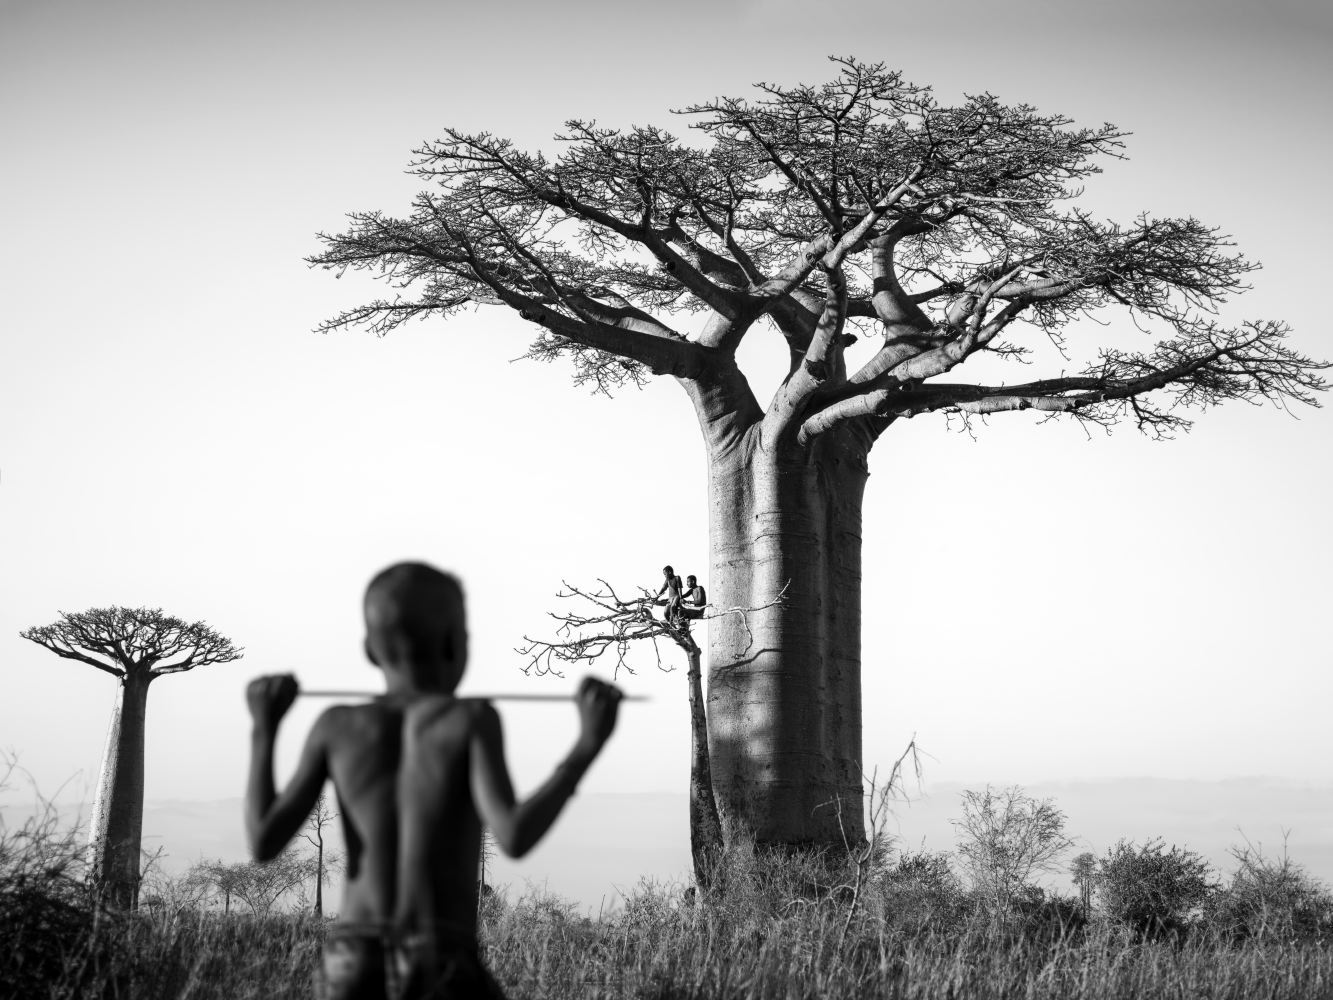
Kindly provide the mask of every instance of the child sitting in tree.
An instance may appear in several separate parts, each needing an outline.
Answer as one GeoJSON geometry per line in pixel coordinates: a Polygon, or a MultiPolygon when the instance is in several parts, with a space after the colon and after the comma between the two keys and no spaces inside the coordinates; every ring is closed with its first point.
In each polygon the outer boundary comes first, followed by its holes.
{"type": "Polygon", "coordinates": [[[303,825],[327,779],[331,778],[338,797],[347,848],[347,886],[339,923],[330,928],[324,950],[321,994],[331,999],[499,997],[501,992],[477,959],[477,870],[483,823],[507,855],[522,856],[549,828],[615,727],[620,691],[588,677],[577,694],[582,731],[569,755],[530,798],[516,803],[506,764],[499,715],[488,701],[453,697],[466,665],[468,651],[462,588],[455,578],[423,564],[405,563],[387,568],[372,580],[365,595],[366,654],[385,673],[386,693],[367,704],[332,706],[314,723],[292,779],[279,795],[274,789],[273,756],[277,726],[298,693],[294,676],[258,677],[246,690],[253,722],[252,753],[246,800],[246,827],[252,854],[261,861],[276,857],[303,825]]]}
{"type": "Polygon", "coordinates": [[[679,617],[683,586],[680,579],[676,574],[672,566],[668,565],[663,568],[664,581],[656,595],[652,599],[652,603],[661,603],[662,595],[666,594],[664,617],[668,622],[673,622],[679,617]]]}

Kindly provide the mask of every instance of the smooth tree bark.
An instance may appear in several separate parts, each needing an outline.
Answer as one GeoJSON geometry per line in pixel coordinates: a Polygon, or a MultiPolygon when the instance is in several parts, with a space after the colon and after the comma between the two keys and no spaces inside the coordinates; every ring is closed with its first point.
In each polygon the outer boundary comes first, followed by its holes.
{"type": "Polygon", "coordinates": [[[1270,319],[1223,325],[1215,312],[1254,267],[1216,230],[1191,217],[1107,222],[1072,204],[1082,181],[1120,153],[1123,133],[1110,124],[1091,128],[983,93],[950,106],[881,66],[836,59],[837,76],[823,86],[760,85],[758,99],[720,98],[682,112],[697,135],[688,143],[657,127],[613,128],[568,121],[555,155],[525,152],[493,134],[452,131],[418,149],[411,168],[426,186],[404,216],[357,212],[310,262],[335,271],[365,270],[391,283],[396,294],[346,311],[320,329],[361,325],[381,335],[409,319],[450,315],[471,304],[506,306],[537,328],[531,358],[570,357],[577,382],[604,391],[659,375],[674,378],[688,395],[701,427],[709,466],[710,588],[721,605],[759,606],[787,586],[789,599],[748,621],[710,629],[708,706],[714,782],[722,811],[763,843],[840,845],[838,814],[859,815],[862,798],[860,651],[862,506],[871,449],[897,422],[933,412],[961,418],[1023,410],[1109,425],[1125,417],[1158,437],[1189,426],[1181,410],[1233,400],[1315,403],[1326,365],[1288,347],[1286,325],[1270,319]],[[737,349],[748,335],[780,335],[789,361],[787,376],[767,406],[761,406],[736,362],[737,349]],[[1059,350],[1055,373],[1013,383],[957,377],[976,358],[1026,360],[1034,346],[1059,350]],[[1097,348],[1080,317],[1115,312],[1157,340],[1151,348],[1097,348]]]}
{"type": "Polygon", "coordinates": [[[55,624],[27,629],[19,634],[61,656],[88,664],[119,678],[119,687],[90,834],[93,885],[109,904],[125,909],[136,909],[139,889],[144,789],[144,758],[147,696],[150,684],[160,676],[184,672],[202,665],[237,660],[243,651],[201,621],[188,624],[157,609],[110,607],[63,614],[55,624]]]}
{"type": "Polygon", "coordinates": [[[686,630],[687,645],[683,643],[687,658],[687,680],[691,735],[691,755],[689,789],[689,820],[692,862],[697,884],[705,891],[713,887],[724,846],[723,832],[714,790],[705,699],[702,684],[702,650],[686,630]]]}

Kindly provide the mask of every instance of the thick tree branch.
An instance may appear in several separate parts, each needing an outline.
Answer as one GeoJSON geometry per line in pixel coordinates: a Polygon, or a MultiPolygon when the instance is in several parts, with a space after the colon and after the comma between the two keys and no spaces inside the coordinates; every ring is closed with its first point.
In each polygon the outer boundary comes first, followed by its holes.
{"type": "Polygon", "coordinates": [[[1316,394],[1328,387],[1320,373],[1331,366],[1289,349],[1284,342],[1289,330],[1281,323],[1252,322],[1235,331],[1206,323],[1177,341],[1160,344],[1151,354],[1106,351],[1099,364],[1082,373],[1009,386],[914,384],[878,389],[838,401],[810,417],[800,431],[804,441],[846,420],[865,416],[906,417],[942,409],[977,415],[1019,410],[1073,414],[1080,420],[1107,424],[1128,413],[1142,430],[1162,437],[1191,424],[1176,410],[1187,407],[1207,407],[1229,399],[1282,404],[1289,400],[1319,406],[1316,394]],[[1165,400],[1155,401],[1149,393],[1165,392],[1165,400]]]}
{"type": "Polygon", "coordinates": [[[814,395],[827,385],[845,381],[845,364],[843,359],[844,329],[847,316],[847,280],[839,267],[824,271],[826,291],[824,305],[803,361],[788,377],[776,393],[763,421],[763,436],[766,447],[775,447],[798,423],[799,416],[814,395]]]}

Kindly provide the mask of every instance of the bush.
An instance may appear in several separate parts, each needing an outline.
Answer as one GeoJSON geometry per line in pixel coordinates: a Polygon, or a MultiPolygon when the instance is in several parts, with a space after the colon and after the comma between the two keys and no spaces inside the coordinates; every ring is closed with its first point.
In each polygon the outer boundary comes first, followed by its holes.
{"type": "Polygon", "coordinates": [[[1260,849],[1248,846],[1231,851],[1238,865],[1229,885],[1211,899],[1204,916],[1211,927],[1231,941],[1272,939],[1287,942],[1333,942],[1333,897],[1328,888],[1287,857],[1285,850],[1278,859],[1266,857],[1260,849]]]}
{"type": "Polygon", "coordinates": [[[942,931],[959,925],[969,912],[967,896],[947,854],[932,852],[900,853],[893,862],[880,873],[878,881],[883,901],[884,920],[915,933],[929,929],[942,931]]]}
{"type": "MultiPolygon", "coordinates": [[[[8,997],[35,997],[47,994],[49,984],[66,978],[70,969],[85,971],[103,965],[108,939],[95,933],[100,918],[106,917],[98,912],[84,884],[84,855],[75,830],[57,831],[53,807],[39,798],[40,810],[20,827],[10,829],[0,817],[0,942],[0,995],[8,997]]],[[[10,758],[0,779],[0,788],[7,787],[18,766],[10,758]]]]}
{"type": "Polygon", "coordinates": [[[1018,931],[1017,937],[1030,944],[1049,945],[1079,936],[1086,930],[1088,920],[1080,898],[1047,892],[1038,887],[1029,887],[1011,900],[1011,915],[1018,931]]]}
{"type": "Polygon", "coordinates": [[[1203,904],[1216,887],[1210,877],[1213,872],[1207,861],[1195,852],[1174,846],[1167,850],[1159,838],[1137,846],[1121,839],[1098,863],[1096,882],[1102,909],[1108,919],[1128,928],[1140,937],[1151,940],[1180,935],[1186,928],[1192,912],[1203,904]]]}

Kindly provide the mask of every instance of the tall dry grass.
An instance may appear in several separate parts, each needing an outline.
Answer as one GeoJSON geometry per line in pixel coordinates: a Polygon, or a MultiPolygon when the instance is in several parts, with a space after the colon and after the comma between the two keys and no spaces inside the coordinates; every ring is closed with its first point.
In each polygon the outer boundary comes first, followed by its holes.
{"type": "MultiPolygon", "coordinates": [[[[1183,932],[1161,941],[1141,940],[1130,927],[1085,917],[1075,901],[1029,892],[1001,911],[965,891],[943,856],[896,857],[871,874],[844,858],[763,855],[742,849],[728,856],[721,890],[704,899],[682,886],[642,883],[611,916],[592,921],[563,900],[543,894],[488,898],[481,919],[485,960],[512,998],[630,998],[724,1000],[854,997],[990,1000],[1129,1000],[1139,998],[1314,1000],[1333,996],[1333,906],[1327,892],[1286,860],[1245,855],[1233,881],[1183,932]]],[[[0,832],[0,998],[7,1000],[235,1000],[309,997],[326,924],[306,916],[226,915],[191,902],[128,914],[103,911],[86,890],[77,841],[47,820],[0,832]]]]}

